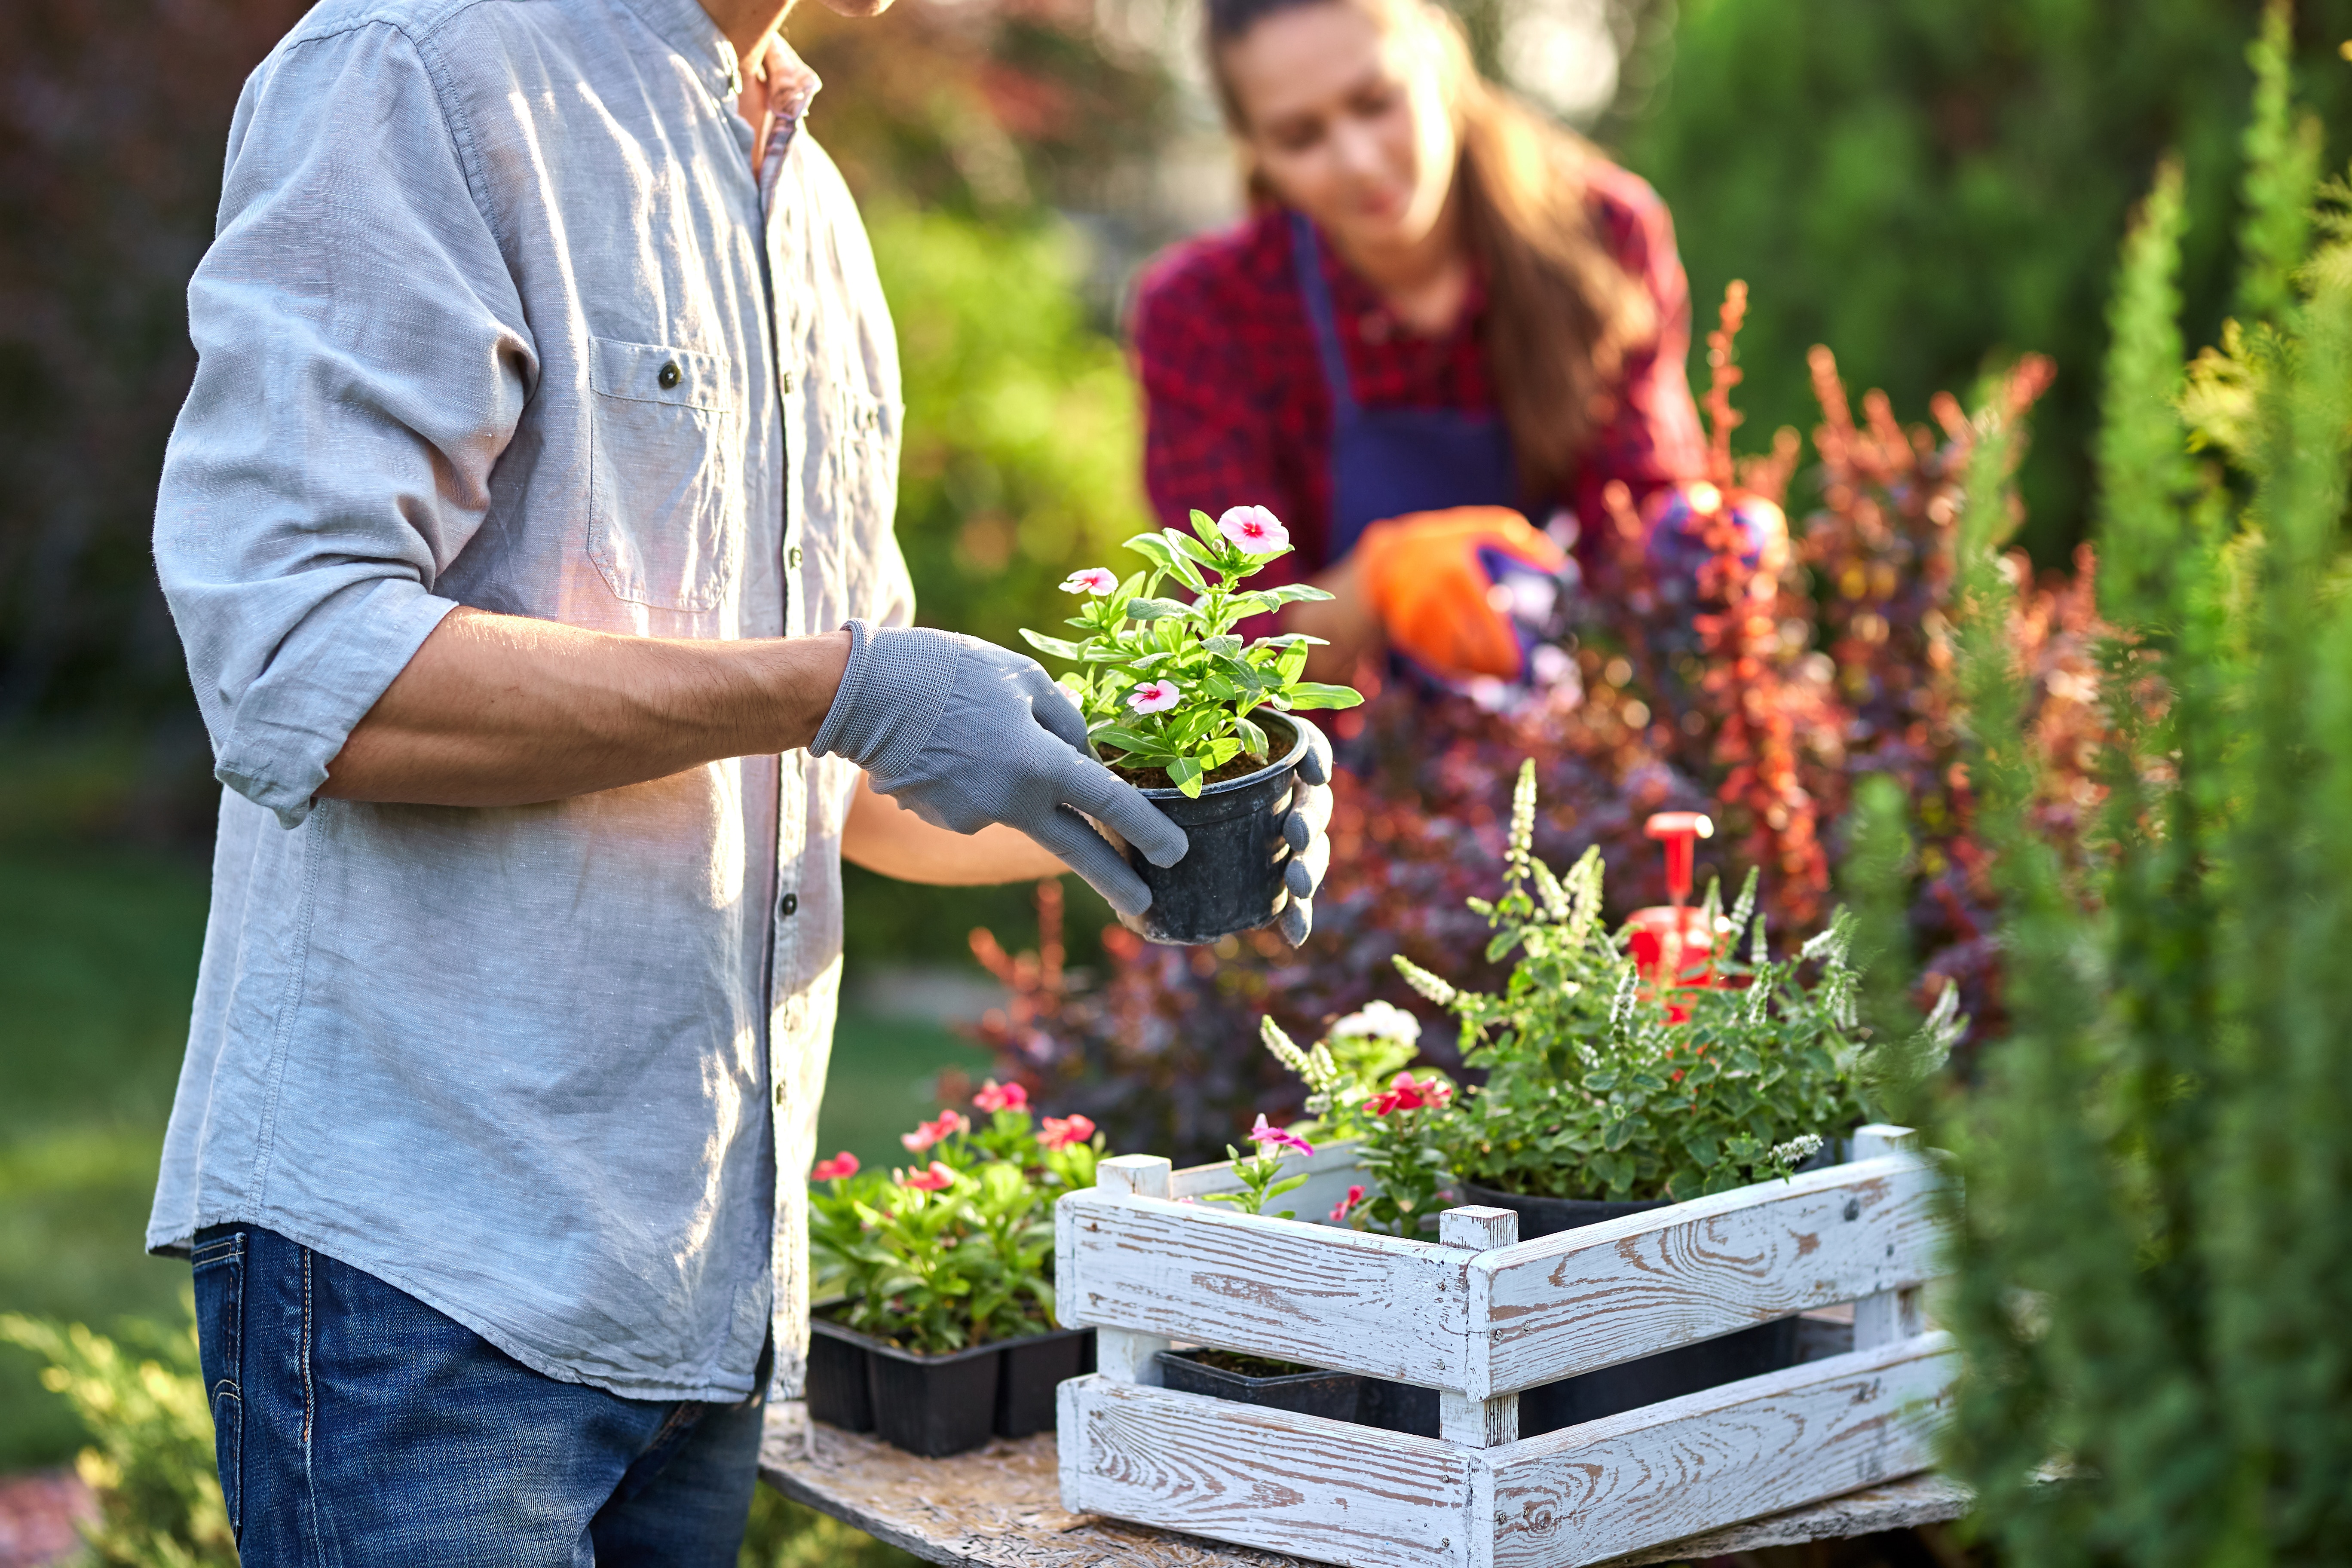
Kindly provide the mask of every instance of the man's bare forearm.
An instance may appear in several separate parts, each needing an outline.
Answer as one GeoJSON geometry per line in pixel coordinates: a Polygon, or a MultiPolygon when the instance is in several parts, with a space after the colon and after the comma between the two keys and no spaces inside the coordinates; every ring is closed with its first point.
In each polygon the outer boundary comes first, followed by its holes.
{"type": "Polygon", "coordinates": [[[537,803],[660,778],[719,758],[787,752],[812,742],[837,690],[851,647],[846,633],[786,639],[696,641],[629,637],[461,607],[444,619],[350,736],[330,768],[322,797],[478,807],[537,803]]]}

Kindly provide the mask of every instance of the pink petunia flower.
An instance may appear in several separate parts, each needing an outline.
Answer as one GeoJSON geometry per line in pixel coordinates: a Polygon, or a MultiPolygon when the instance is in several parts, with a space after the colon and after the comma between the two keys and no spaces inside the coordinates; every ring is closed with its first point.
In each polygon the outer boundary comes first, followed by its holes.
{"type": "Polygon", "coordinates": [[[844,1151],[832,1159],[818,1162],[810,1173],[812,1181],[831,1181],[845,1179],[856,1174],[861,1164],[854,1153],[844,1151]]]}
{"type": "Polygon", "coordinates": [[[1175,706],[1180,699],[1180,689],[1171,680],[1160,679],[1139,685],[1131,691],[1129,700],[1131,709],[1138,713],[1152,713],[1163,711],[1175,706]]]}
{"type": "Polygon", "coordinates": [[[1270,510],[1262,506],[1239,506],[1228,510],[1219,518],[1217,526],[1223,535],[1247,552],[1254,554],[1271,554],[1286,549],[1291,544],[1286,529],[1270,510]]]}
{"type": "Polygon", "coordinates": [[[961,1112],[944,1109],[934,1121],[920,1124],[913,1132],[901,1135],[900,1142],[911,1152],[921,1153],[950,1135],[969,1133],[970,1121],[961,1112]]]}
{"type": "Polygon", "coordinates": [[[928,1170],[909,1173],[894,1171],[894,1177],[900,1185],[916,1191],[935,1192],[945,1190],[954,1183],[955,1173],[943,1163],[934,1160],[928,1170]]]}
{"type": "Polygon", "coordinates": [[[1074,1114],[1066,1118],[1045,1117],[1043,1121],[1040,1142],[1047,1149],[1057,1149],[1087,1142],[1093,1138],[1097,1131],[1095,1123],[1083,1114],[1074,1114]]]}
{"type": "Polygon", "coordinates": [[[1248,1140],[1260,1145],[1262,1154],[1268,1144],[1278,1150],[1291,1150],[1304,1155],[1312,1155],[1314,1147],[1307,1141],[1286,1131],[1271,1127],[1264,1114],[1260,1112],[1253,1128],[1244,1135],[1248,1140]]]}
{"type": "Polygon", "coordinates": [[[1365,1188],[1360,1184],[1351,1184],[1345,1197],[1330,1211],[1329,1218],[1333,1223],[1344,1222],[1353,1209],[1365,1199],[1365,1188]]]}
{"type": "Polygon", "coordinates": [[[993,1079],[989,1079],[973,1097],[974,1107],[985,1111],[1023,1110],[1027,1109],[1027,1097],[1025,1088],[1018,1083],[1000,1086],[993,1079]]]}
{"type": "Polygon", "coordinates": [[[1072,573],[1060,585],[1062,591],[1072,594],[1085,594],[1096,596],[1107,595],[1116,591],[1118,580],[1109,569],[1101,567],[1090,567],[1072,573]]]}

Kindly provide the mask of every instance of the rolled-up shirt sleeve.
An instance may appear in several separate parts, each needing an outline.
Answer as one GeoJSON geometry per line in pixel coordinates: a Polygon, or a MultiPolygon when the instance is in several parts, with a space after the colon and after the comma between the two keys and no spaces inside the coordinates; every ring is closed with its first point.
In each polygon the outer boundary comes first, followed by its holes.
{"type": "Polygon", "coordinates": [[[492,470],[510,439],[536,375],[537,359],[502,249],[468,179],[461,137],[415,45],[395,26],[373,23],[280,47],[247,83],[232,127],[216,237],[190,284],[190,325],[199,367],[167,450],[154,531],[157,563],[224,784],[297,826],[345,740],[454,603],[433,594],[435,583],[488,516],[492,470]]]}

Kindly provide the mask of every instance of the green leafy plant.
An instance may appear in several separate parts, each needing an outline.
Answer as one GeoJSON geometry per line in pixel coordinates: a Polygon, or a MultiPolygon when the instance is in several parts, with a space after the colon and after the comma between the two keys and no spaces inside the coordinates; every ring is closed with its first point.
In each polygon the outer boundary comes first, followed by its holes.
{"type": "Polygon", "coordinates": [[[1094,743],[1116,750],[1115,769],[1147,781],[1155,771],[1188,796],[1197,796],[1204,781],[1245,754],[1255,767],[1271,761],[1271,741],[1253,712],[1352,708],[1363,700],[1352,688],[1301,679],[1308,647],[1319,640],[1297,633],[1265,637],[1245,644],[1233,630],[1244,618],[1331,595],[1304,583],[1253,591],[1237,585],[1293,548],[1282,523],[1263,507],[1235,507],[1213,521],[1198,510],[1192,513],[1192,533],[1171,528],[1135,536],[1126,547],[1145,557],[1149,567],[1122,580],[1106,567],[1083,568],[1064,581],[1065,591],[1085,596],[1078,614],[1066,623],[1087,635],[1074,642],[1023,628],[1023,637],[1042,652],[1082,666],[1060,679],[1084,711],[1094,743]],[[1171,581],[1194,595],[1188,601],[1160,595],[1171,581]]]}
{"type": "Polygon", "coordinates": [[[1378,1190],[1354,1186],[1328,1217],[1362,1230],[1377,1226],[1408,1237],[1419,1233],[1449,1181],[1449,1158],[1444,1143],[1444,1121],[1456,1089],[1439,1073],[1418,1079],[1403,1069],[1417,1053],[1420,1022],[1402,1009],[1377,1000],[1333,1023],[1325,1037],[1303,1051],[1271,1017],[1260,1017],[1260,1036],[1270,1052],[1310,1087],[1306,1107],[1316,1120],[1292,1127],[1293,1134],[1309,1127],[1328,1137],[1360,1139],[1358,1161],[1374,1178],[1378,1190]]]}
{"type": "MultiPolygon", "coordinates": [[[[1293,1132],[1271,1127],[1262,1113],[1245,1138],[1258,1146],[1252,1156],[1244,1157],[1230,1144],[1225,1150],[1236,1177],[1244,1184],[1242,1193],[1209,1194],[1205,1201],[1234,1206],[1241,1214],[1264,1215],[1266,1204],[1304,1185],[1307,1178],[1304,1173],[1285,1177],[1282,1173],[1288,1151],[1309,1156],[1314,1152],[1312,1143],[1293,1132]]],[[[1273,1217],[1290,1219],[1297,1217],[1294,1210],[1282,1210],[1273,1217]]]]}
{"type": "Polygon", "coordinates": [[[97,1497],[100,1517],[84,1531],[95,1562],[124,1568],[236,1568],[236,1552],[216,1475],[213,1424],[200,1366],[192,1311],[189,1324],[177,1331],[144,1329],[149,1354],[142,1357],[80,1324],[64,1325],[16,1315],[0,1315],[0,1337],[44,1358],[43,1385],[70,1401],[97,1442],[76,1457],[76,1471],[97,1497]]]}
{"type": "Polygon", "coordinates": [[[1980,820],[2003,897],[2011,1036],[1988,1051],[1979,1092],[1950,1105],[1935,1130],[1966,1173],[1956,1288],[1941,1315],[1965,1352],[1947,1462],[1977,1492],[1981,1527],[2003,1560],[2055,1568],[2337,1563],[2352,1559],[2352,1362],[2345,1327],[2352,1319],[2352,551],[2346,535],[2352,399],[2352,184],[2315,183],[2313,129],[2294,111],[2284,7],[2273,5],[2255,60],[2257,87],[2244,163],[2240,321],[2185,367],[2181,247],[2190,212],[2182,165],[2164,164],[2122,250],[2098,442],[2100,605],[2109,626],[2104,844],[2086,866],[2074,867],[2035,831],[2041,769],[2013,720],[2031,695],[1997,638],[2016,591],[1998,559],[2015,511],[1992,447],[2016,445],[2013,411],[1990,399],[1963,530],[1959,654],[1980,820]]]}
{"type": "MultiPolygon", "coordinates": [[[[1488,1078],[1465,1094],[1443,1123],[1455,1173],[1485,1184],[1536,1196],[1684,1200],[1790,1172],[1861,1116],[1856,1080],[1866,1048],[1857,1035],[1854,972],[1845,961],[1854,925],[1844,910],[1788,961],[1769,957],[1753,872],[1727,920],[1711,885],[1704,910],[1708,927],[1723,933],[1707,984],[1664,985],[1641,972],[1625,936],[1603,928],[1601,859],[1591,850],[1561,879],[1533,855],[1534,771],[1523,766],[1516,794],[1503,898],[1472,902],[1490,926],[1489,960],[1519,954],[1501,994],[1464,991],[1400,956],[1397,967],[1420,994],[1460,1017],[1464,1062],[1488,1078]],[[1745,960],[1736,954],[1741,933],[1752,935],[1745,960]]],[[[1948,991],[1930,1026],[1948,1038],[1954,998],[1948,991]]]]}
{"type": "Polygon", "coordinates": [[[929,1163],[888,1172],[866,1171],[847,1152],[819,1162],[811,1173],[811,1248],[822,1281],[846,1296],[837,1316],[847,1326],[919,1353],[940,1353],[1053,1329],[1053,1203],[1064,1192],[1092,1186],[1104,1142],[1085,1116],[1033,1120],[1023,1088],[989,1080],[973,1099],[986,1121],[976,1130],[970,1116],[950,1108],[900,1139],[908,1151],[929,1163]]]}

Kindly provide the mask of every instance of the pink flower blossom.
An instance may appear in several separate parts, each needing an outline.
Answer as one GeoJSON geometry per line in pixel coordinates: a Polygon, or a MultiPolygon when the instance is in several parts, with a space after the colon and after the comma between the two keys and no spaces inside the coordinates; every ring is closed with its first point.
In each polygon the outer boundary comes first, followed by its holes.
{"type": "Polygon", "coordinates": [[[1276,1150],[1291,1150],[1308,1156],[1313,1153],[1313,1146],[1306,1140],[1286,1131],[1270,1127],[1265,1114],[1260,1112],[1253,1128],[1245,1135],[1247,1139],[1260,1145],[1262,1154],[1268,1144],[1276,1150]]]}
{"type": "Polygon", "coordinates": [[[893,1171],[894,1178],[901,1186],[917,1191],[936,1192],[944,1190],[952,1184],[955,1179],[955,1173],[943,1163],[934,1160],[927,1171],[907,1172],[893,1171]]]}
{"type": "Polygon", "coordinates": [[[845,1151],[831,1159],[818,1162],[811,1171],[811,1179],[814,1181],[833,1181],[845,1179],[856,1174],[861,1166],[854,1153],[845,1151]]]}
{"type": "Polygon", "coordinates": [[[1101,567],[1090,567],[1072,573],[1060,585],[1062,591],[1072,594],[1085,594],[1097,596],[1107,595],[1116,591],[1118,580],[1110,570],[1101,567]]]}
{"type": "Polygon", "coordinates": [[[1288,548],[1290,542],[1286,529],[1270,510],[1262,506],[1241,506],[1229,509],[1220,517],[1217,526],[1224,537],[1252,554],[1272,554],[1288,548]]]}
{"type": "Polygon", "coordinates": [[[1180,689],[1171,680],[1160,679],[1139,685],[1130,694],[1129,700],[1131,709],[1138,713],[1153,713],[1166,710],[1175,706],[1180,700],[1180,689]]]}
{"type": "Polygon", "coordinates": [[[1370,1114],[1383,1117],[1396,1111],[1444,1106],[1450,1099],[1452,1087],[1434,1076],[1424,1081],[1416,1082],[1408,1072],[1399,1072],[1393,1079],[1389,1089],[1370,1100],[1365,1107],[1370,1114]]]}
{"type": "Polygon", "coordinates": [[[1004,1110],[1026,1110],[1028,1102],[1025,1088],[1018,1083],[1001,1086],[992,1079],[989,1079],[973,1097],[973,1103],[978,1109],[991,1112],[1004,1110]]]}
{"type": "Polygon", "coordinates": [[[1087,1142],[1093,1138],[1097,1131],[1095,1123],[1083,1114],[1075,1114],[1067,1118],[1046,1117],[1043,1120],[1041,1143],[1047,1149],[1057,1149],[1087,1142]]]}
{"type": "Polygon", "coordinates": [[[914,1131],[901,1135],[900,1142],[911,1152],[921,1153],[950,1135],[969,1133],[970,1121],[961,1112],[944,1109],[934,1121],[920,1124],[914,1131]]]}
{"type": "Polygon", "coordinates": [[[1360,1184],[1351,1184],[1345,1197],[1330,1211],[1329,1218],[1333,1223],[1344,1222],[1353,1209],[1365,1199],[1365,1188],[1360,1184]]]}

